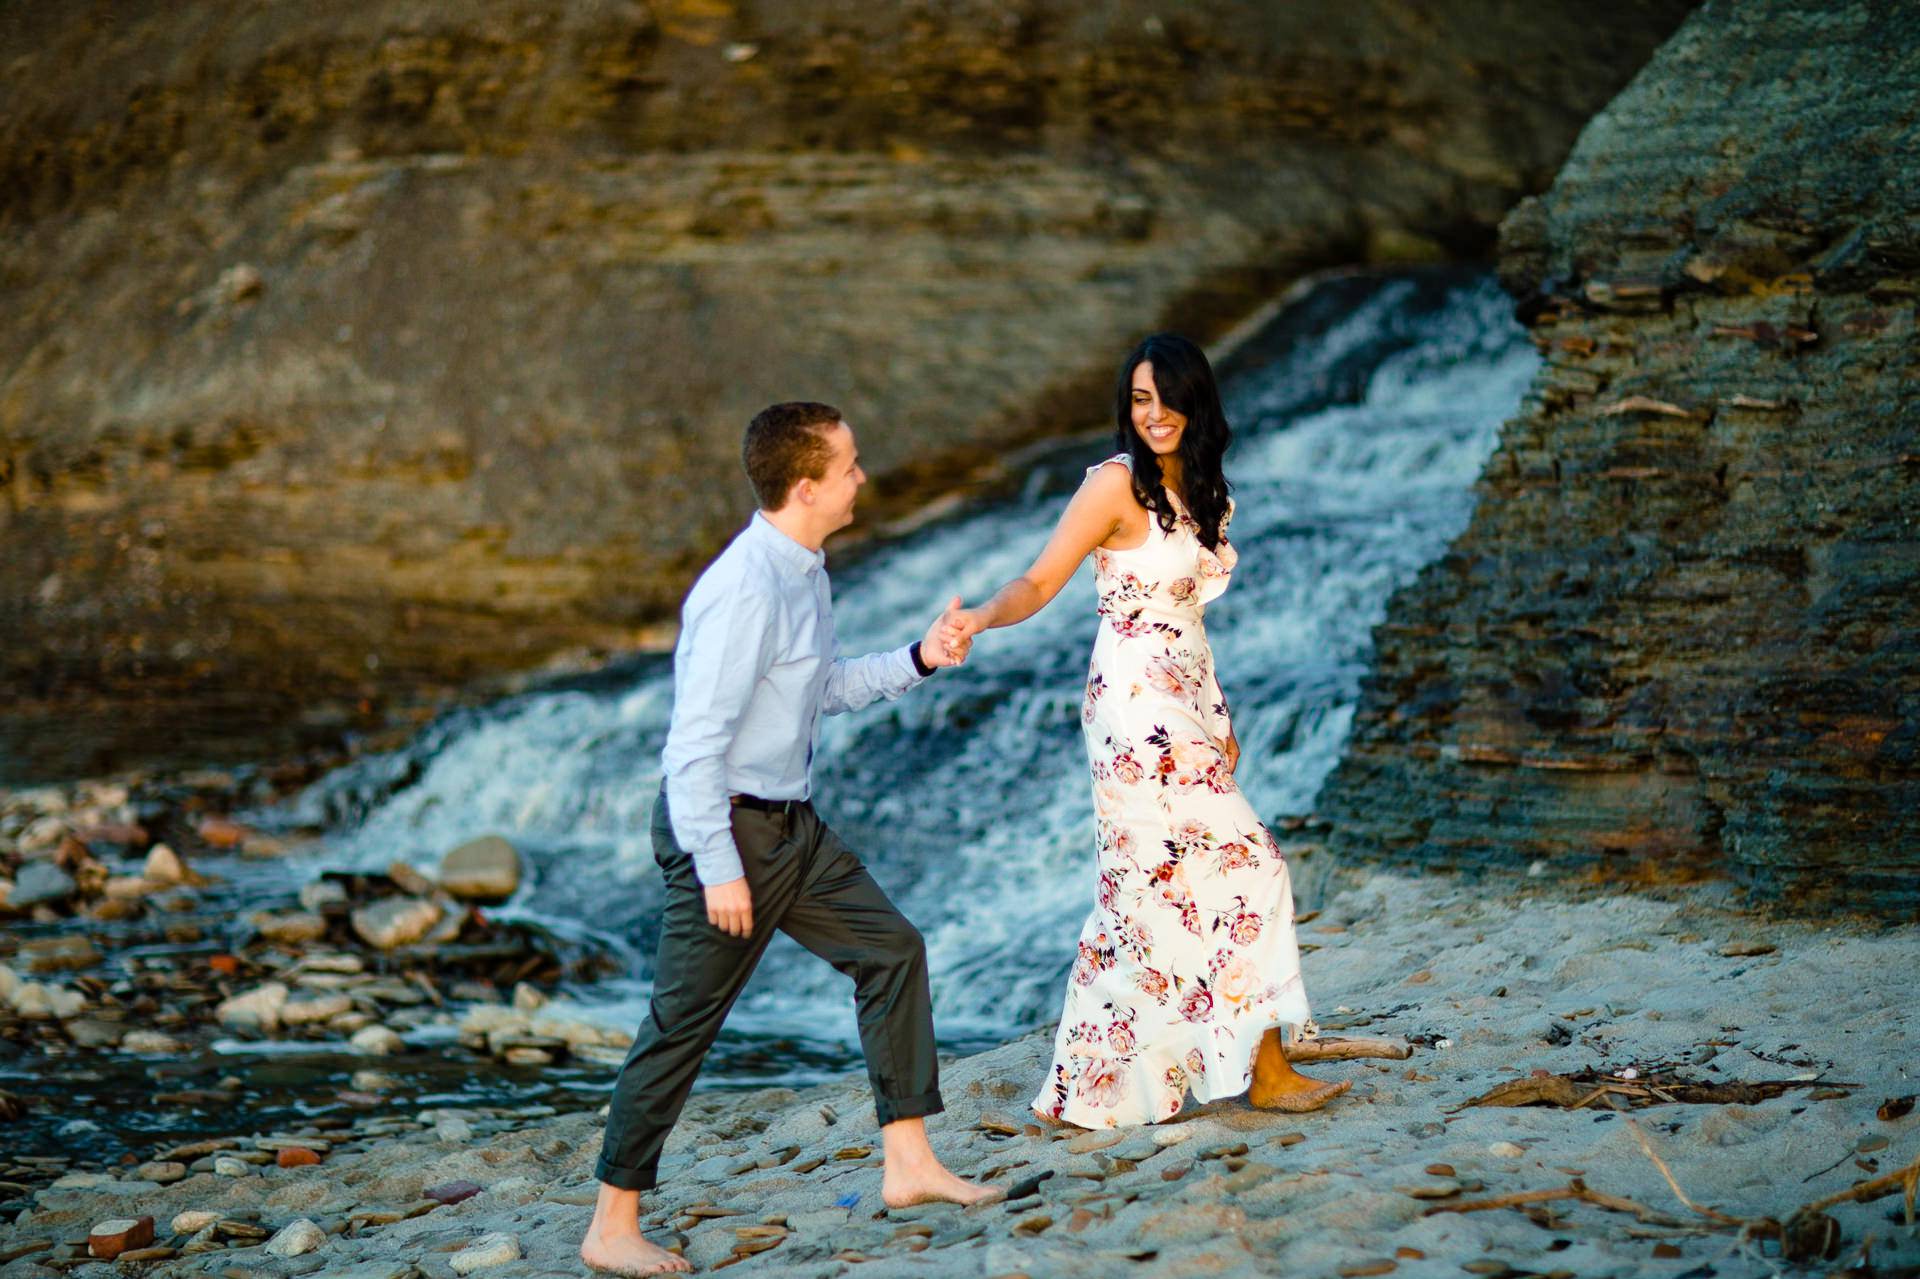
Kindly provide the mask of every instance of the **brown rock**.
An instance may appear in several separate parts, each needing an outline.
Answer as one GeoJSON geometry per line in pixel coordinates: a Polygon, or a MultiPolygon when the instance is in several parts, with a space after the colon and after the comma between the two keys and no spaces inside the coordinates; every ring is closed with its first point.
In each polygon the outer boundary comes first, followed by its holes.
{"type": "Polygon", "coordinates": [[[414,898],[389,898],[354,910],[350,917],[354,932],[370,945],[383,950],[391,949],[421,940],[441,920],[442,910],[436,902],[414,898]]]}
{"type": "Polygon", "coordinates": [[[422,1197],[434,1200],[439,1204],[450,1205],[457,1204],[480,1193],[483,1188],[478,1184],[468,1180],[456,1180],[427,1188],[421,1191],[422,1197]]]}
{"type": "Polygon", "coordinates": [[[1754,0],[1698,7],[1630,85],[1588,125],[1548,193],[1516,207],[1504,227],[1500,272],[1547,357],[1479,480],[1473,518],[1444,555],[1390,602],[1344,756],[1318,797],[1341,858],[1524,868],[1536,861],[1577,874],[1631,882],[1724,875],[1801,910],[1862,909],[1906,921],[1920,904],[1920,774],[1913,745],[1920,667],[1906,638],[1920,632],[1920,537],[1915,527],[1912,389],[1920,379],[1912,300],[1920,286],[1913,226],[1915,167],[1880,161],[1905,145],[1901,124],[1857,104],[1920,100],[1920,58],[1887,55],[1920,44],[1920,10],[1861,1],[1754,0]]]}
{"type": "Polygon", "coordinates": [[[276,1165],[281,1168],[290,1168],[316,1165],[322,1162],[322,1156],[314,1150],[304,1147],[290,1146],[279,1149],[275,1156],[276,1165]]]}
{"type": "Polygon", "coordinates": [[[112,1219],[98,1223],[90,1231],[88,1237],[88,1254],[103,1260],[113,1260],[128,1251],[144,1248],[152,1244],[155,1237],[155,1223],[151,1216],[129,1219],[112,1219]]]}
{"type": "Polygon", "coordinates": [[[503,901],[512,896],[519,886],[522,873],[520,856],[510,842],[498,836],[487,836],[469,842],[450,851],[443,859],[439,872],[441,885],[450,893],[463,899],[491,902],[503,901]]]}
{"type": "Polygon", "coordinates": [[[421,897],[431,897],[435,891],[435,885],[432,880],[405,861],[395,860],[388,865],[386,872],[388,878],[406,895],[421,897]]]}
{"type": "Polygon", "coordinates": [[[92,966],[100,961],[101,954],[87,937],[80,935],[68,935],[33,940],[20,944],[16,961],[29,972],[41,973],[82,969],[92,966]]]}
{"type": "Polygon", "coordinates": [[[246,840],[250,833],[246,827],[226,819],[217,817],[206,817],[200,822],[198,832],[202,840],[212,847],[218,849],[229,849],[238,847],[246,840]]]}
{"type": "Polygon", "coordinates": [[[9,282],[0,346],[10,509],[0,600],[31,602],[0,613],[0,687],[46,689],[33,712],[0,723],[0,755],[71,776],[113,758],[218,746],[248,754],[376,717],[382,693],[533,665],[559,651],[659,642],[690,576],[748,513],[737,460],[742,423],[780,388],[848,388],[883,516],[998,466],[1009,445],[1100,416],[1112,363],[1143,330],[1164,322],[1217,333],[1304,270],[1334,262],[1483,253],[1501,212],[1549,175],[1580,127],[1690,6],[1683,0],[1530,8],[1513,23],[1415,0],[1258,6],[1203,0],[1146,25],[1136,8],[1048,0],[1017,21],[989,5],[705,5],[689,18],[641,4],[543,7],[489,0],[419,12],[392,0],[339,9],[291,6],[264,26],[237,0],[121,13],[106,40],[88,6],[41,5],[0,32],[0,276],[9,282]],[[607,378],[609,350],[644,351],[671,379],[607,378]]]}

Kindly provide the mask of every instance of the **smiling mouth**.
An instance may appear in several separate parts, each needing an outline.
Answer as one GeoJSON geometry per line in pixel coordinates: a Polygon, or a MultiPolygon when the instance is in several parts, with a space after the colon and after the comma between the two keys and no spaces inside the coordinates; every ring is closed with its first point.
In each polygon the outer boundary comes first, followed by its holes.
{"type": "Polygon", "coordinates": [[[1172,425],[1162,426],[1153,426],[1149,425],[1146,429],[1148,434],[1153,438],[1162,440],[1170,438],[1177,433],[1178,428],[1172,425]]]}

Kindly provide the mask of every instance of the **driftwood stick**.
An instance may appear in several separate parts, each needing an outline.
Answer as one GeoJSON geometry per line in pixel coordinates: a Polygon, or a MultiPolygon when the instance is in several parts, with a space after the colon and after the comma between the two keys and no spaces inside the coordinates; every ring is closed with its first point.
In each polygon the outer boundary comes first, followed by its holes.
{"type": "Polygon", "coordinates": [[[1907,1224],[1914,1224],[1916,1189],[1920,1187],[1920,1157],[1913,1163],[1810,1203],[1795,1211],[1793,1217],[1819,1212],[1842,1203],[1871,1201],[1904,1188],[1907,1224]]]}
{"type": "Polygon", "coordinates": [[[1757,1224],[1695,1203],[1680,1186],[1665,1162],[1653,1149],[1646,1135],[1639,1125],[1630,1117],[1625,1121],[1644,1152],[1660,1172],[1679,1201],[1687,1208],[1704,1217],[1721,1223],[1746,1229],[1757,1224]]]}
{"type": "Polygon", "coordinates": [[[1696,1229],[1689,1223],[1675,1219],[1629,1199],[1594,1190],[1578,1178],[1565,1187],[1513,1193],[1477,1200],[1431,1206],[1422,1214],[1429,1216],[1444,1212],[1461,1213],[1522,1206],[1538,1203],[1569,1199],[1584,1202],[1613,1211],[1628,1213],[1646,1224],[1689,1230],[1696,1229]]]}
{"type": "Polygon", "coordinates": [[[1579,1199],[1583,1197],[1581,1189],[1569,1186],[1544,1190],[1515,1192],[1484,1199],[1434,1205],[1424,1209],[1423,1216],[1429,1216],[1444,1213],[1462,1213],[1522,1206],[1529,1204],[1565,1199],[1579,1199]]]}
{"type": "Polygon", "coordinates": [[[1284,1056],[1291,1062],[1303,1062],[1373,1058],[1403,1060],[1411,1057],[1412,1047],[1404,1042],[1377,1038],[1320,1038],[1287,1044],[1284,1049],[1284,1056]]]}

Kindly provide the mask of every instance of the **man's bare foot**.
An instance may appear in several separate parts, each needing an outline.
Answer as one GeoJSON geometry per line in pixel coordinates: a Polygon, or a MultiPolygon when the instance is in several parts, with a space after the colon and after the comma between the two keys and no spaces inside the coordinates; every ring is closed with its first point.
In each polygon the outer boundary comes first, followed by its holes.
{"type": "Polygon", "coordinates": [[[1003,1188],[973,1184],[955,1176],[942,1165],[927,1140],[923,1119],[915,1117],[897,1120],[882,1127],[884,1163],[882,1201],[889,1208],[902,1208],[922,1203],[950,1202],[966,1206],[1005,1197],[1003,1188]]]}
{"type": "Polygon", "coordinates": [[[883,1175],[882,1200],[888,1208],[903,1208],[919,1204],[949,1202],[966,1206],[1004,1198],[1004,1190],[999,1187],[970,1183],[956,1176],[936,1162],[929,1168],[897,1169],[890,1164],[883,1175]]]}
{"type": "Polygon", "coordinates": [[[594,1212],[580,1249],[581,1260],[593,1270],[624,1276],[640,1276],[688,1272],[693,1268],[686,1259],[648,1242],[641,1234],[638,1221],[640,1192],[601,1183],[594,1212]]]}
{"type": "Polygon", "coordinates": [[[632,1234],[604,1239],[590,1232],[580,1249],[581,1260],[593,1270],[615,1275],[636,1277],[662,1274],[691,1272],[692,1264],[683,1257],[652,1244],[636,1232],[632,1234]]]}

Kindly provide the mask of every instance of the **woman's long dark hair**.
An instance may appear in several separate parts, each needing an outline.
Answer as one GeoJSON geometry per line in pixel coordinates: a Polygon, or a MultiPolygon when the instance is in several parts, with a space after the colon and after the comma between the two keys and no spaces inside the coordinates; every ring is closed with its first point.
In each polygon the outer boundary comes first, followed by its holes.
{"type": "Polygon", "coordinates": [[[1116,445],[1132,457],[1132,484],[1135,498],[1156,517],[1163,531],[1172,532],[1177,515],[1165,489],[1158,458],[1134,428],[1130,409],[1134,370],[1143,362],[1151,364],[1153,381],[1162,401],[1188,418],[1177,452],[1182,462],[1183,496],[1188,511],[1199,526],[1198,539],[1209,549],[1218,549],[1228,509],[1229,486],[1223,471],[1223,456],[1231,440],[1231,430],[1225,418],[1212,369],[1200,347],[1177,333],[1156,333],[1144,339],[1122,362],[1116,390],[1116,445]]]}

